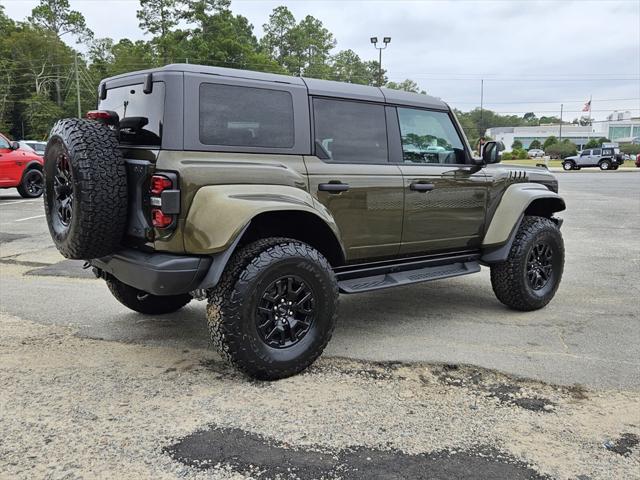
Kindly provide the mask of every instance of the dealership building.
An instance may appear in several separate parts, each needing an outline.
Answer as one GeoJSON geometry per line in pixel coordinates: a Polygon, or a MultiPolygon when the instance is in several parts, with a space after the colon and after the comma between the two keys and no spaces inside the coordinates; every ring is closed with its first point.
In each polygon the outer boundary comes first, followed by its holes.
{"type": "Polygon", "coordinates": [[[548,125],[513,127],[496,127],[487,129],[485,135],[493,139],[504,143],[506,151],[511,151],[511,145],[518,139],[527,150],[532,141],[537,140],[542,144],[550,135],[558,138],[567,139],[576,144],[579,150],[591,139],[605,137],[614,142],[623,143],[630,143],[636,138],[640,138],[640,118],[625,118],[614,121],[610,115],[611,119],[603,121],[594,121],[591,126],[581,126],[573,124],[563,124],[560,133],[560,125],[548,125]]]}

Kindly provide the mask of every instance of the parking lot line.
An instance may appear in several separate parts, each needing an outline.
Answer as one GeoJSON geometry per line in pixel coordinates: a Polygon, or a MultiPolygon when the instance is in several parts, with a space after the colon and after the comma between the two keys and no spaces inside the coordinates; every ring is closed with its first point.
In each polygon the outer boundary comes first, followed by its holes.
{"type": "Polygon", "coordinates": [[[24,218],[15,220],[15,222],[20,222],[33,219],[45,217],[45,214],[41,214],[43,215],[40,215],[29,217],[24,218]]]}
{"type": "Polygon", "coordinates": [[[41,199],[35,199],[33,200],[24,200],[8,201],[4,201],[0,202],[0,206],[16,204],[25,203],[32,203],[41,201],[41,199]]]}

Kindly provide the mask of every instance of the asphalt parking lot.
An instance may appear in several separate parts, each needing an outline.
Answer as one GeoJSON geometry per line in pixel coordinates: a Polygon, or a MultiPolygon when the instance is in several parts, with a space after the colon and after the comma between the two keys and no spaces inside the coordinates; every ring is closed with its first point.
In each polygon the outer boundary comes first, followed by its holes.
{"type": "Polygon", "coordinates": [[[477,275],[341,298],[338,328],[322,359],[306,374],[275,383],[253,383],[222,364],[209,345],[204,322],[204,302],[194,302],[174,316],[146,317],[124,309],[78,262],[64,261],[50,242],[41,200],[22,200],[14,190],[0,190],[0,379],[4,387],[0,393],[0,476],[27,478],[75,478],[100,476],[174,478],[498,478],[640,478],[640,173],[620,172],[574,172],[557,174],[569,209],[562,213],[566,255],[564,279],[554,301],[542,311],[519,313],[507,310],[493,297],[487,268],[477,275]]]}

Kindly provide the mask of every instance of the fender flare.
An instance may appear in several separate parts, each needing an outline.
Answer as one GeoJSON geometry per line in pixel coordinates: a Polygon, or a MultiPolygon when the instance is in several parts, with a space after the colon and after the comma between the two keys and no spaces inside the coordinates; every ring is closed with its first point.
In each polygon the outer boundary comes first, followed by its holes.
{"type": "MultiPolygon", "coordinates": [[[[534,214],[543,213],[551,218],[552,214],[566,209],[565,202],[561,196],[540,184],[534,183],[518,183],[508,187],[503,195],[490,223],[482,243],[482,254],[481,261],[487,264],[505,261],[508,255],[521,222],[530,207],[540,206],[534,214]],[[535,202],[545,202],[536,204],[535,202]]],[[[563,222],[558,219],[553,219],[560,226],[563,222]]]]}
{"type": "MultiPolygon", "coordinates": [[[[336,239],[340,238],[338,228],[330,213],[306,191],[291,186],[242,184],[244,185],[233,185],[206,186],[199,189],[193,200],[185,221],[185,231],[184,236],[185,250],[190,253],[211,255],[213,261],[197,290],[205,290],[217,284],[228,262],[254,218],[263,213],[290,211],[306,212],[317,217],[330,228],[336,239]],[[216,205],[215,210],[211,209],[211,205],[216,205]]],[[[338,241],[343,254],[345,247],[338,241]]]]}
{"type": "MultiPolygon", "coordinates": [[[[201,187],[195,194],[184,223],[184,243],[185,251],[191,254],[216,254],[227,250],[256,216],[268,212],[296,211],[308,213],[317,217],[331,230],[336,239],[341,239],[337,224],[327,209],[306,191],[296,187],[279,185],[234,184],[201,187]]],[[[344,255],[344,248],[339,241],[342,250],[344,255]]]]}

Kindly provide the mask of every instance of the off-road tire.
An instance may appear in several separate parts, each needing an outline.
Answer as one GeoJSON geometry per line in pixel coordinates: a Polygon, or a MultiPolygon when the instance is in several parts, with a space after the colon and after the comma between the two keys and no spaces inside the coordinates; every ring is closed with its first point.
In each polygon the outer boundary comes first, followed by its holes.
{"type": "Polygon", "coordinates": [[[267,238],[252,243],[242,248],[232,256],[218,284],[208,294],[207,318],[212,343],[226,360],[251,377],[262,380],[275,380],[297,374],[313,363],[321,354],[332,336],[337,320],[338,286],[328,261],[316,250],[301,241],[285,238],[267,238]],[[278,349],[268,345],[260,336],[256,323],[257,307],[270,281],[285,273],[299,275],[308,284],[316,297],[317,312],[309,330],[299,342],[287,348],[278,349]]]}
{"type": "Polygon", "coordinates": [[[127,181],[125,164],[118,147],[118,140],[114,132],[104,125],[86,119],[62,119],[54,125],[44,154],[45,202],[45,211],[50,233],[57,248],[65,257],[75,259],[89,259],[103,257],[117,250],[124,234],[127,220],[127,181]],[[60,209],[60,188],[64,183],[64,193],[71,201],[68,210],[60,209]],[[59,181],[70,176],[70,180],[59,181]]]}
{"type": "Polygon", "coordinates": [[[191,295],[186,294],[167,296],[158,296],[147,293],[125,284],[113,277],[110,277],[105,280],[110,291],[119,302],[128,308],[137,312],[145,314],[155,315],[171,313],[176,311],[187,305],[192,299],[191,295]]]}
{"type": "Polygon", "coordinates": [[[575,163],[570,161],[564,161],[562,165],[564,170],[567,171],[574,169],[575,169],[575,163]]]}
{"type": "Polygon", "coordinates": [[[29,170],[25,171],[21,180],[21,183],[17,186],[17,190],[21,197],[26,198],[35,198],[39,197],[43,194],[44,180],[42,171],[37,168],[30,168],[29,170]],[[38,181],[40,182],[40,186],[39,190],[35,191],[29,184],[36,176],[38,181]]]}
{"type": "Polygon", "coordinates": [[[519,228],[507,259],[505,262],[491,265],[491,282],[496,297],[504,304],[513,309],[523,311],[537,310],[547,305],[556,293],[562,277],[564,262],[564,246],[562,237],[559,229],[555,222],[545,217],[531,216],[525,216],[519,228]],[[539,242],[546,242],[550,245],[553,252],[552,263],[553,267],[551,277],[543,289],[536,290],[531,287],[527,279],[527,260],[533,248],[539,242]]]}
{"type": "Polygon", "coordinates": [[[611,167],[611,163],[607,160],[603,160],[598,163],[600,170],[609,170],[611,167]]]}

